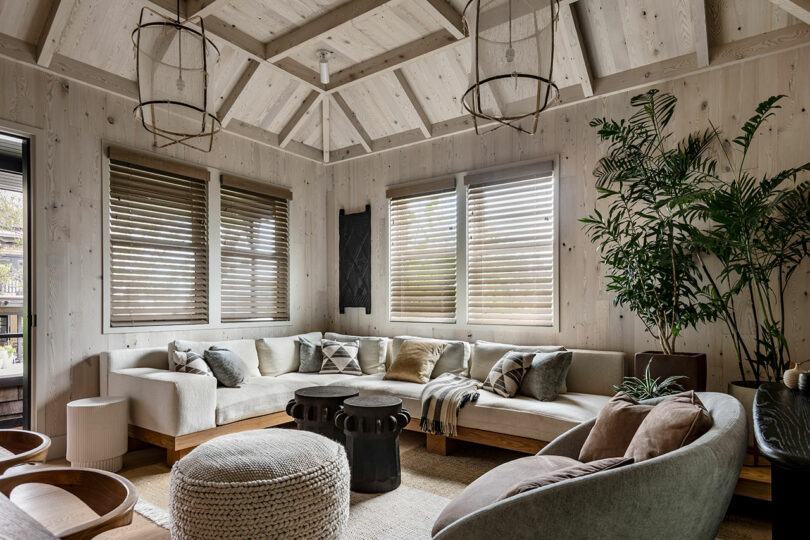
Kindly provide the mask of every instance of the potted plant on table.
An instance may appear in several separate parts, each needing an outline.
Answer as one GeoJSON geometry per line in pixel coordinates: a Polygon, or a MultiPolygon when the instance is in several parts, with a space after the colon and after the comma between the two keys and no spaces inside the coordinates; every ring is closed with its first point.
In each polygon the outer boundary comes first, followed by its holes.
{"type": "Polygon", "coordinates": [[[702,272],[695,256],[697,248],[694,240],[698,216],[694,209],[695,201],[704,193],[699,180],[705,174],[708,158],[704,156],[715,138],[712,130],[693,134],[675,143],[667,129],[678,100],[670,94],[659,94],[657,89],[631,98],[631,106],[639,110],[626,120],[593,119],[591,126],[596,127],[601,140],[610,142],[608,153],[600,159],[594,172],[599,199],[608,203],[606,211],[595,209],[591,215],[582,220],[590,240],[598,245],[602,261],[609,269],[607,289],[615,293],[615,303],[628,308],[638,316],[649,333],[658,341],[661,350],[636,353],[636,375],[640,375],[649,363],[652,377],[689,376],[681,382],[685,389],[705,390],[706,381],[706,353],[681,353],[676,348],[677,338],[684,329],[714,318],[716,303],[700,295],[703,289],[702,272]]]}
{"type": "Polygon", "coordinates": [[[778,103],[784,96],[778,95],[760,103],[755,114],[743,125],[741,134],[730,142],[740,155],[738,163],[734,163],[730,150],[714,131],[722,149],[722,167],[713,160],[708,161],[702,181],[707,185],[705,194],[696,205],[697,212],[707,224],[694,238],[705,254],[698,253],[701,266],[709,281],[704,290],[705,298],[713,303],[718,316],[726,325],[737,357],[741,380],[729,383],[729,392],[743,402],[750,415],[756,389],[764,382],[780,381],[792,362],[800,365],[802,359],[792,359],[786,329],[789,320],[785,300],[787,289],[798,268],[808,256],[810,248],[810,180],[799,178],[810,171],[810,162],[759,178],[746,168],[746,160],[757,132],[780,107],[778,103]],[[725,168],[726,174],[717,173],[725,168]],[[705,253],[713,256],[710,261],[705,253]]]}

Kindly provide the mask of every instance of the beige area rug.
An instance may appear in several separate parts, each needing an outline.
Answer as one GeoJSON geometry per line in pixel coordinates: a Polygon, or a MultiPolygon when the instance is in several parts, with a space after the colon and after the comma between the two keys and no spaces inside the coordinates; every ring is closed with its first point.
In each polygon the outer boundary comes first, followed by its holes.
{"type": "MultiPolygon", "coordinates": [[[[470,444],[461,443],[451,456],[439,456],[427,453],[424,444],[424,435],[406,431],[401,438],[402,485],[394,491],[376,495],[352,493],[350,519],[344,536],[345,540],[397,540],[429,538],[433,522],[447,503],[478,477],[498,465],[523,456],[518,453],[470,444]]],[[[126,468],[122,473],[136,485],[142,501],[137,508],[140,525],[137,534],[132,530],[133,538],[144,538],[145,530],[141,516],[163,525],[163,529],[147,522],[150,528],[148,538],[161,539],[170,537],[166,528],[168,521],[168,494],[170,470],[162,461],[164,455],[155,449],[128,454],[126,468]]],[[[736,499],[717,536],[721,540],[765,540],[770,538],[770,522],[762,517],[762,507],[753,507],[749,504],[736,504],[736,499]]],[[[110,538],[127,538],[124,529],[118,529],[119,534],[108,533],[110,538]]]]}

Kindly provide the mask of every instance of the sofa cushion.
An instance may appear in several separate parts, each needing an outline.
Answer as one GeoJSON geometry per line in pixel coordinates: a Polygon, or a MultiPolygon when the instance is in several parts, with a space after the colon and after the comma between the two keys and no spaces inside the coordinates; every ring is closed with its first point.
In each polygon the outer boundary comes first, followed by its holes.
{"type": "Polygon", "coordinates": [[[523,352],[527,353],[532,352],[552,352],[566,350],[561,346],[523,346],[495,343],[478,340],[473,347],[470,368],[470,377],[483,382],[486,378],[493,367],[505,354],[511,351],[523,352]]]}
{"type": "Polygon", "coordinates": [[[712,425],[712,419],[710,414],[697,396],[694,391],[687,391],[665,399],[654,406],[641,423],[631,441],[625,453],[625,457],[632,457],[637,462],[656,457],[678,449],[691,443],[708,431],[712,425]]]}
{"type": "Polygon", "coordinates": [[[505,354],[493,367],[484,381],[483,388],[504,397],[510,398],[514,396],[518,391],[523,378],[534,357],[534,353],[525,353],[514,351],[510,351],[505,354]]]}
{"type": "Polygon", "coordinates": [[[519,393],[543,401],[552,401],[560,394],[565,393],[566,389],[565,381],[574,354],[569,351],[559,351],[550,353],[540,353],[533,355],[531,364],[521,382],[519,393]]]}
{"type": "Polygon", "coordinates": [[[324,339],[321,341],[322,355],[322,364],[319,373],[324,374],[343,374],[360,376],[363,374],[357,358],[360,344],[359,341],[353,341],[343,342],[324,339]]]}
{"type": "Polygon", "coordinates": [[[273,377],[258,377],[249,379],[238,388],[219,387],[216,392],[216,425],[222,425],[248,418],[284,411],[289,400],[293,398],[295,389],[307,386],[303,383],[297,383],[290,381],[283,381],[273,377]]]}
{"type": "MultiPolygon", "coordinates": [[[[268,376],[277,376],[286,373],[298,371],[299,367],[299,350],[300,344],[297,339],[299,335],[263,338],[254,341],[258,357],[258,369],[261,375],[268,376]]],[[[316,343],[322,339],[322,335],[319,331],[301,335],[316,343]]]]}
{"type": "Polygon", "coordinates": [[[299,367],[298,372],[303,373],[315,373],[319,372],[322,364],[322,348],[321,343],[312,341],[304,336],[298,336],[299,346],[299,367]]]}
{"type": "Polygon", "coordinates": [[[383,337],[361,336],[353,336],[340,334],[331,332],[327,332],[324,336],[325,339],[344,342],[349,341],[360,341],[360,346],[358,356],[359,363],[364,374],[384,373],[386,368],[386,359],[389,339],[383,337]]]}
{"type": "MultiPolygon", "coordinates": [[[[543,441],[550,441],[579,424],[596,416],[601,409],[609,400],[608,396],[574,393],[570,392],[562,395],[553,401],[543,402],[520,395],[510,398],[505,398],[488,391],[482,390],[476,403],[467,405],[460,410],[458,421],[459,426],[530,438],[543,441]]],[[[382,380],[383,374],[377,374],[332,383],[356,388],[361,395],[390,395],[402,398],[404,407],[415,417],[419,417],[421,410],[421,394],[425,386],[418,383],[382,380]]]]}
{"type": "Polygon", "coordinates": [[[174,371],[174,363],[171,361],[173,352],[177,350],[182,351],[186,351],[190,350],[202,356],[206,350],[213,346],[228,349],[236,353],[245,364],[248,371],[248,376],[253,377],[261,376],[259,369],[259,358],[254,340],[245,339],[241,340],[219,341],[199,341],[175,340],[169,343],[168,350],[170,369],[174,371]]]}
{"type": "Polygon", "coordinates": [[[182,352],[184,351],[173,351],[172,356],[176,372],[185,373],[190,373],[214,377],[215,376],[211,369],[202,356],[192,351],[182,352]]]}
{"type": "Polygon", "coordinates": [[[444,508],[434,523],[432,532],[434,536],[446,527],[460,519],[496,502],[512,488],[527,477],[545,474],[580,463],[576,460],[562,456],[528,456],[511,461],[494,468],[478,478],[469,485],[444,508]]]}
{"type": "Polygon", "coordinates": [[[392,341],[391,351],[392,361],[395,359],[401,347],[405,341],[413,340],[447,345],[435,365],[429,378],[435,378],[444,373],[451,373],[458,375],[467,376],[468,372],[471,352],[471,347],[469,343],[465,341],[444,340],[432,338],[417,337],[409,336],[396,336],[392,341]]]}
{"type": "Polygon", "coordinates": [[[204,351],[204,359],[221,385],[234,388],[243,383],[247,376],[247,367],[237,354],[228,349],[213,346],[208,350],[204,351]]]}
{"type": "Polygon", "coordinates": [[[322,386],[332,384],[343,385],[348,386],[348,382],[363,379],[371,376],[361,376],[341,374],[299,373],[301,372],[295,372],[282,375],[275,378],[287,384],[300,385],[301,388],[311,386],[322,386]]]}
{"type": "Polygon", "coordinates": [[[412,340],[406,340],[399,349],[390,368],[383,378],[387,380],[396,380],[414,382],[426,384],[429,380],[437,361],[446,347],[443,343],[412,340]]]}
{"type": "Polygon", "coordinates": [[[530,475],[516,484],[506,493],[500,497],[500,500],[533,490],[548,486],[562,481],[589,475],[595,473],[628,465],[633,463],[633,459],[625,457],[617,457],[615,458],[607,458],[586,463],[578,463],[553,471],[530,475]]]}
{"type": "Polygon", "coordinates": [[[652,409],[653,405],[641,404],[624,392],[619,392],[610,400],[600,412],[593,427],[580,450],[579,459],[585,462],[607,458],[624,456],[626,451],[638,428],[644,419],[652,409]]]}

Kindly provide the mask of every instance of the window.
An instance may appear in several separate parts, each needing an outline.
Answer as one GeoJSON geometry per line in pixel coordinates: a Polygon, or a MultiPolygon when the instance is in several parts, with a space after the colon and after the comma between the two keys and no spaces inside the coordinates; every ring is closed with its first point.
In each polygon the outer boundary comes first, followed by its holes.
{"type": "Polygon", "coordinates": [[[533,165],[526,170],[510,170],[488,174],[467,176],[467,257],[468,323],[473,324],[491,324],[552,326],[554,322],[554,273],[555,237],[553,168],[550,162],[547,168],[533,165]]]}
{"type": "Polygon", "coordinates": [[[519,163],[464,175],[464,189],[457,190],[454,178],[389,189],[389,257],[390,321],[456,323],[458,311],[464,324],[553,326],[557,324],[556,276],[556,214],[554,161],[546,160],[519,163]],[[457,204],[466,209],[457,221],[457,204]],[[457,275],[461,281],[461,298],[457,293],[457,275]],[[457,193],[463,199],[457,203],[457,193]]]}
{"type": "Polygon", "coordinates": [[[154,158],[145,157],[123,150],[110,148],[109,207],[109,319],[111,327],[183,324],[206,324],[208,316],[207,187],[209,176],[208,171],[154,158]]]}
{"type": "Polygon", "coordinates": [[[390,189],[387,194],[390,200],[389,215],[390,247],[389,251],[390,317],[391,321],[413,321],[443,323],[455,323],[456,305],[456,226],[457,202],[454,178],[449,178],[425,185],[390,189]]]}
{"type": "Polygon", "coordinates": [[[258,183],[223,175],[220,194],[221,200],[221,317],[223,322],[262,320],[284,321],[289,319],[289,229],[288,200],[292,198],[289,191],[258,183]]]}

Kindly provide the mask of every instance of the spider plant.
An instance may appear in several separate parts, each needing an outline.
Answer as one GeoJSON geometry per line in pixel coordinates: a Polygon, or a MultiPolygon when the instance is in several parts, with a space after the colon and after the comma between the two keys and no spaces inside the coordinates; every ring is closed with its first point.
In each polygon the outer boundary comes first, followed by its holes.
{"type": "Polygon", "coordinates": [[[614,387],[617,392],[623,392],[638,401],[675,394],[683,391],[683,389],[677,381],[687,377],[679,376],[671,376],[666,378],[662,381],[658,378],[653,379],[650,374],[650,370],[651,360],[646,366],[643,378],[633,377],[624,377],[622,384],[614,387]]]}

